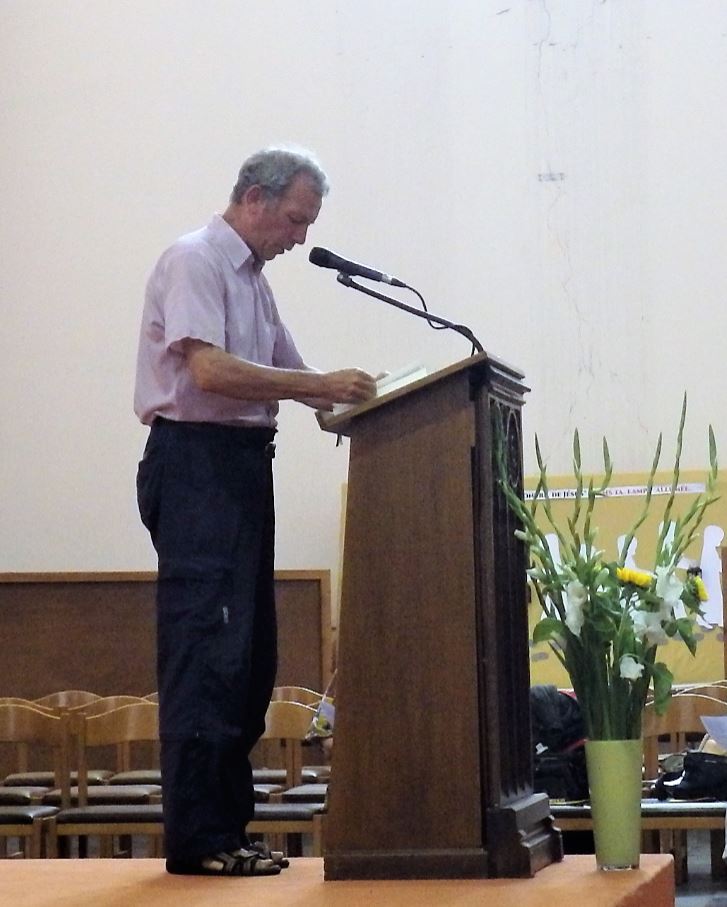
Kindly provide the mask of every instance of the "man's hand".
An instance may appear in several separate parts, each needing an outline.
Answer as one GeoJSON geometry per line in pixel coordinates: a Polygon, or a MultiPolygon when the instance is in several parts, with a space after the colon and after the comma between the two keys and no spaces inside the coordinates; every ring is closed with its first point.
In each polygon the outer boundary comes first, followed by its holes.
{"type": "Polygon", "coordinates": [[[354,368],[325,373],[321,377],[323,381],[323,391],[322,398],[331,403],[357,403],[373,398],[376,393],[376,381],[374,377],[362,370],[354,368]]]}

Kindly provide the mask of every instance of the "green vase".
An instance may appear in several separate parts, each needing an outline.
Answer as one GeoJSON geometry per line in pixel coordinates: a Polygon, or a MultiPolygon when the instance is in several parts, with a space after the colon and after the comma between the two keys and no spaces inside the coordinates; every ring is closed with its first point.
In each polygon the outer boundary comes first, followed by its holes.
{"type": "Polygon", "coordinates": [[[586,742],[586,755],[596,859],[599,869],[606,870],[638,869],[641,846],[642,740],[590,740],[586,742]]]}

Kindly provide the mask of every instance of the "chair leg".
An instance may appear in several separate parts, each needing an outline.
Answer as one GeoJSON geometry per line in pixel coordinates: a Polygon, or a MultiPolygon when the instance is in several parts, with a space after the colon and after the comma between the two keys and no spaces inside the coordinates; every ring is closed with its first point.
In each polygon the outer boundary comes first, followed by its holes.
{"type": "Polygon", "coordinates": [[[58,858],[58,841],[57,826],[55,820],[52,818],[48,823],[45,836],[45,850],[46,858],[51,859],[58,858]]]}
{"type": "Polygon", "coordinates": [[[714,829],[710,831],[710,852],[711,878],[714,880],[722,880],[727,879],[727,864],[724,860],[722,855],[725,847],[725,834],[724,830],[716,830],[714,829]]]}
{"type": "Polygon", "coordinates": [[[319,858],[323,856],[323,841],[325,817],[323,813],[318,813],[313,816],[312,825],[313,823],[312,846],[312,856],[319,858]]]}

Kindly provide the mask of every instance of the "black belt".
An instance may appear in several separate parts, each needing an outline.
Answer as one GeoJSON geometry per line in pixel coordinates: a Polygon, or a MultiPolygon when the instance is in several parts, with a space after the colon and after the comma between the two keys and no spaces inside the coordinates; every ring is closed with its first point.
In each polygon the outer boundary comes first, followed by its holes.
{"type": "Polygon", "coordinates": [[[156,416],[153,425],[157,425],[172,428],[176,426],[199,435],[226,441],[242,448],[254,448],[264,450],[269,456],[274,456],[275,446],[273,439],[277,430],[273,427],[241,425],[234,425],[209,422],[198,422],[167,419],[161,416],[156,416]]]}

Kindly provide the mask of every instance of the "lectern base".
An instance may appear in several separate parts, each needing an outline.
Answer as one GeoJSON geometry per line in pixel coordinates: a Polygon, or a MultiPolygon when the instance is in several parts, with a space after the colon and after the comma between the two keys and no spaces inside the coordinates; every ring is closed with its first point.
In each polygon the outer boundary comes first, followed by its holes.
{"type": "Polygon", "coordinates": [[[546,866],[563,859],[562,838],[554,826],[547,795],[538,793],[521,798],[503,808],[488,810],[487,817],[488,835],[492,845],[489,851],[483,847],[426,849],[413,847],[407,850],[374,849],[363,851],[359,850],[327,849],[324,859],[324,872],[326,880],[442,879],[504,877],[530,877],[546,866]]]}
{"type": "Polygon", "coordinates": [[[443,879],[466,878],[485,878],[488,874],[487,868],[488,860],[486,851],[479,849],[442,849],[429,851],[372,851],[335,854],[326,853],[324,860],[324,876],[326,880],[443,879]]]}

